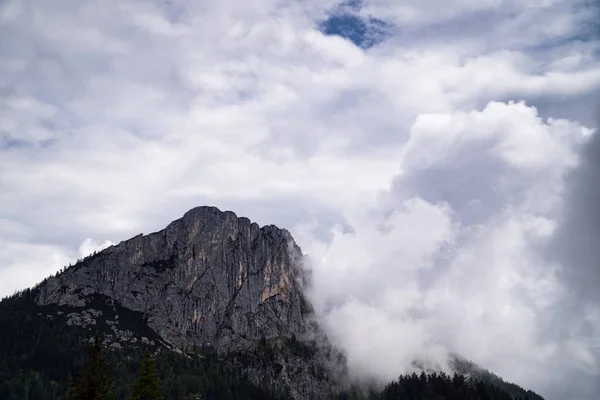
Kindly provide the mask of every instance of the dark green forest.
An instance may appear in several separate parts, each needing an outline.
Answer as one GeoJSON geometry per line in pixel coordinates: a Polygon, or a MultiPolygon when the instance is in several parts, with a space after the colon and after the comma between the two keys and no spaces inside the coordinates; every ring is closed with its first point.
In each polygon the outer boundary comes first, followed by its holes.
{"type": "MultiPolygon", "coordinates": [[[[67,399],[68,382],[75,378],[87,359],[86,348],[91,345],[83,343],[78,329],[45,317],[46,313],[53,312],[48,306],[40,307],[34,303],[34,290],[27,289],[19,294],[3,299],[0,303],[0,400],[44,400],[67,399]]],[[[205,400],[212,399],[279,399],[277,395],[252,384],[226,359],[213,354],[198,355],[186,357],[170,351],[162,351],[154,357],[160,390],[165,399],[181,400],[194,399],[197,393],[205,400]]],[[[139,344],[122,350],[102,349],[111,381],[111,399],[124,400],[130,397],[132,387],[146,353],[155,349],[139,344]]]]}
{"type": "Polygon", "coordinates": [[[542,399],[541,397],[532,393],[524,393],[520,396],[516,397],[511,396],[507,391],[493,384],[474,379],[469,379],[462,375],[454,374],[453,376],[449,376],[443,373],[437,373],[425,374],[424,372],[418,375],[416,373],[406,376],[400,376],[398,380],[387,385],[380,395],[380,399],[385,400],[401,399],[406,400],[533,400],[542,399]]]}
{"type": "MultiPolygon", "coordinates": [[[[36,289],[28,289],[0,301],[0,399],[5,400],[134,400],[259,399],[288,399],[284,393],[277,393],[269,388],[256,386],[244,377],[243,368],[249,365],[264,365],[274,362],[274,350],[265,339],[261,340],[254,351],[220,356],[210,349],[196,349],[185,355],[140,344],[119,349],[106,349],[98,338],[94,341],[84,340],[90,334],[81,328],[70,326],[51,317],[59,310],[54,306],[38,306],[34,301],[36,289]]],[[[337,399],[353,399],[454,400],[538,400],[542,398],[515,385],[502,387],[501,380],[492,383],[477,379],[468,379],[461,375],[429,374],[403,376],[379,390],[353,389],[338,395],[337,399]]],[[[285,342],[293,354],[309,358],[316,350],[292,337],[285,342]]],[[[318,376],[322,371],[314,371],[318,376]]]]}

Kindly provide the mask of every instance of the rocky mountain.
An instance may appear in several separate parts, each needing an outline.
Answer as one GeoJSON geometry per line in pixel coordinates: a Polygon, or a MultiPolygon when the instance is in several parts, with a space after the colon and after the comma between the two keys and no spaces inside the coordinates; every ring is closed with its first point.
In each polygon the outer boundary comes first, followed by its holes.
{"type": "Polygon", "coordinates": [[[220,351],[228,351],[245,346],[249,340],[302,334],[306,325],[303,317],[302,278],[299,263],[303,254],[289,233],[274,226],[260,227],[246,218],[239,218],[232,212],[222,212],[212,207],[199,207],[193,209],[161,231],[144,236],[140,235],[95,254],[55,277],[49,278],[41,285],[37,301],[41,305],[54,304],[78,307],[85,306],[91,294],[99,294],[109,297],[129,309],[143,313],[149,326],[168,343],[182,350],[195,346],[213,345],[220,351]]]}
{"type": "MultiPolygon", "coordinates": [[[[238,218],[232,211],[223,212],[213,207],[199,207],[191,210],[159,232],[137,236],[86,258],[56,276],[46,279],[37,289],[36,303],[41,306],[53,305],[82,310],[63,314],[67,324],[95,327],[101,319],[112,327],[105,339],[107,346],[121,347],[123,342],[138,340],[164,345],[179,352],[188,352],[195,348],[210,348],[221,354],[250,351],[261,341],[268,341],[277,347],[283,339],[303,339],[318,333],[307,317],[308,305],[302,294],[304,279],[301,267],[302,253],[289,232],[272,225],[261,227],[246,218],[238,218]],[[137,339],[134,331],[119,329],[119,313],[112,312],[114,320],[107,320],[96,305],[103,297],[112,308],[116,303],[123,309],[139,313],[152,333],[137,339]]],[[[314,362],[287,357],[262,368],[243,368],[257,383],[265,376],[277,376],[271,383],[299,398],[324,397],[330,386],[325,375],[319,380],[313,379],[314,362]]]]}
{"type": "MultiPolygon", "coordinates": [[[[85,344],[99,336],[117,377],[115,398],[127,399],[128,383],[143,352],[150,351],[157,359],[159,374],[167,399],[192,399],[194,393],[202,393],[203,398],[251,399],[284,398],[288,399],[379,398],[378,388],[348,387],[344,356],[330,344],[314,320],[310,305],[302,293],[308,279],[302,269],[302,253],[289,232],[271,225],[262,227],[229,211],[223,212],[213,207],[197,207],[159,232],[137,236],[89,256],[35,286],[0,301],[0,399],[63,399],[67,380],[78,368],[85,344]]],[[[394,382],[393,393],[401,393],[406,386],[427,387],[420,377],[411,377],[394,382]]],[[[540,399],[515,385],[510,386],[497,378],[495,385],[509,388],[513,399],[540,399]]],[[[459,365],[464,375],[473,375],[474,366],[465,361],[459,365]]],[[[436,380],[435,385],[466,385],[466,381],[436,380]]],[[[454,389],[464,395],[467,385],[454,389]]]]}

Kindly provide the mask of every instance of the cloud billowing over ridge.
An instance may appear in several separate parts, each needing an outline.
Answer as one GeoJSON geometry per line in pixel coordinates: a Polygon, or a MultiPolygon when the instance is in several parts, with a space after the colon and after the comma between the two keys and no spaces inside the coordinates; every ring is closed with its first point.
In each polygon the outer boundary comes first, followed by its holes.
{"type": "Polygon", "coordinates": [[[564,389],[590,399],[600,362],[596,253],[596,181],[598,137],[594,135],[593,100],[600,89],[599,41],[594,33],[597,11],[584,1],[463,1],[433,2],[337,2],[312,0],[305,2],[255,1],[243,2],[73,2],[59,6],[38,2],[7,1],[0,5],[0,294],[6,294],[35,282],[95,248],[162,227],[195,205],[213,204],[262,223],[275,223],[289,229],[312,261],[314,276],[313,299],[331,336],[347,350],[353,372],[389,380],[407,369],[415,356],[439,360],[454,350],[509,379],[557,400],[564,389]],[[372,41],[321,25],[342,11],[364,24],[383,20],[386,34],[372,41]]]}
{"type": "MultiPolygon", "coordinates": [[[[590,130],[566,121],[542,121],[533,109],[522,103],[491,103],[483,111],[466,114],[424,115],[416,121],[401,158],[403,170],[389,190],[366,208],[346,216],[354,231],[350,233],[337,232],[330,243],[306,240],[305,248],[312,256],[315,279],[314,298],[327,316],[324,321],[348,350],[350,363],[357,370],[391,379],[400,371],[410,371],[412,359],[422,357],[443,364],[449,352],[456,352],[476,361],[505,377],[521,383],[525,375],[533,387],[546,388],[549,396],[559,388],[551,387],[566,370],[594,374],[598,372],[598,346],[588,341],[600,328],[593,316],[581,315],[574,318],[576,324],[587,323],[587,334],[578,331],[574,324],[569,334],[547,339],[551,333],[563,329],[559,322],[547,319],[560,313],[566,295],[559,265],[545,259],[544,249],[557,233],[556,221],[564,195],[563,175],[577,166],[578,152],[590,139],[590,130]],[[432,143],[427,135],[440,125],[444,127],[448,142],[441,138],[432,143]],[[556,153],[552,158],[538,158],[535,151],[547,148],[545,155],[556,153]],[[530,134],[526,141],[514,134],[522,130],[530,134]]],[[[598,312],[593,303],[589,312],[598,312]]]]}

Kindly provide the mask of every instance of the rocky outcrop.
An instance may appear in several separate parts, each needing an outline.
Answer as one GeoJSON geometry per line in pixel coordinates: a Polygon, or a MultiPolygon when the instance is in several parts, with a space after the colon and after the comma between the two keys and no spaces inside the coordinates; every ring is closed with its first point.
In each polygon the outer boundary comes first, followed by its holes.
{"type": "Polygon", "coordinates": [[[147,235],[139,235],[87,258],[40,285],[37,300],[39,305],[56,304],[60,306],[85,307],[90,295],[97,294],[109,297],[129,309],[142,313],[147,319],[147,324],[172,346],[185,350],[193,346],[211,346],[222,352],[238,350],[261,338],[288,337],[302,334],[306,327],[302,309],[303,305],[300,262],[302,254],[288,231],[272,226],[260,227],[246,218],[239,218],[232,212],[222,212],[213,207],[199,207],[191,210],[161,231],[147,235]]]}

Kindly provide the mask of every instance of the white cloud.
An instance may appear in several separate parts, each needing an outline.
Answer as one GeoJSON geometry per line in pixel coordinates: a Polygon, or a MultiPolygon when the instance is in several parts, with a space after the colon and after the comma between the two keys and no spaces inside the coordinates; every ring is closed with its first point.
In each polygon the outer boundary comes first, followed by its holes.
{"type": "Polygon", "coordinates": [[[50,276],[68,264],[74,258],[69,248],[57,246],[40,244],[32,244],[13,241],[11,242],[0,242],[0,258],[2,261],[2,268],[0,268],[0,292],[2,297],[9,295],[18,290],[33,286],[39,282],[44,277],[50,276]]]}
{"type": "Polygon", "coordinates": [[[86,238],[79,247],[79,257],[83,258],[90,255],[95,252],[103,250],[109,247],[115,243],[110,242],[112,241],[106,240],[101,243],[94,240],[90,238],[86,238]]]}
{"type": "Polygon", "coordinates": [[[361,214],[344,214],[352,230],[347,232],[336,231],[329,245],[308,240],[300,233],[299,238],[311,258],[315,284],[312,295],[332,335],[345,345],[351,366],[356,370],[390,378],[396,371],[406,369],[418,354],[443,366],[448,352],[456,352],[490,368],[504,377],[530,387],[549,388],[569,368],[595,374],[600,361],[597,347],[575,329],[563,339],[547,342],[542,337],[562,328],[548,325],[547,319],[560,306],[564,290],[556,275],[556,268],[545,261],[538,249],[552,237],[563,190],[562,175],[577,164],[577,151],[591,132],[577,124],[566,121],[542,121],[534,109],[522,103],[491,103],[481,111],[421,115],[415,122],[401,158],[402,170],[390,193],[382,195],[361,214]],[[356,321],[371,321],[385,332],[372,326],[359,328],[356,321]],[[547,365],[563,365],[549,373],[547,365]]]}
{"type": "Polygon", "coordinates": [[[580,1],[452,1],[433,7],[428,2],[365,2],[361,12],[392,22],[390,39],[369,50],[358,49],[350,41],[317,33],[315,26],[337,2],[313,0],[301,3],[272,1],[224,2],[74,2],[60,4],[5,2],[0,6],[0,260],[0,295],[28,286],[84,254],[142,232],[156,231],[195,205],[213,204],[264,223],[274,223],[292,229],[299,242],[315,258],[315,298],[333,335],[348,348],[353,368],[388,378],[401,372],[416,353],[435,359],[452,348],[535,390],[552,387],[539,373],[545,362],[554,366],[555,380],[571,372],[556,360],[593,371],[599,354],[574,328],[565,338],[536,341],[565,290],[551,268],[546,268],[536,251],[553,231],[563,198],[563,174],[577,162],[577,151],[590,134],[589,121],[577,121],[580,110],[589,108],[587,98],[600,88],[599,42],[585,32],[594,10],[580,7],[580,1]],[[556,119],[551,112],[567,102],[571,105],[556,119]]]}
{"type": "Polygon", "coordinates": [[[403,161],[411,168],[427,168],[433,164],[456,163],[458,159],[465,156],[465,148],[472,144],[484,143],[482,150],[488,151],[486,158],[499,158],[509,166],[524,171],[555,168],[561,170],[576,165],[576,155],[571,148],[573,143],[581,143],[592,133],[590,129],[579,126],[574,122],[563,120],[550,120],[546,123],[539,118],[535,108],[527,107],[525,103],[504,103],[492,102],[482,111],[458,112],[454,114],[423,114],[418,117],[411,130],[411,137],[403,149],[403,161]]]}

